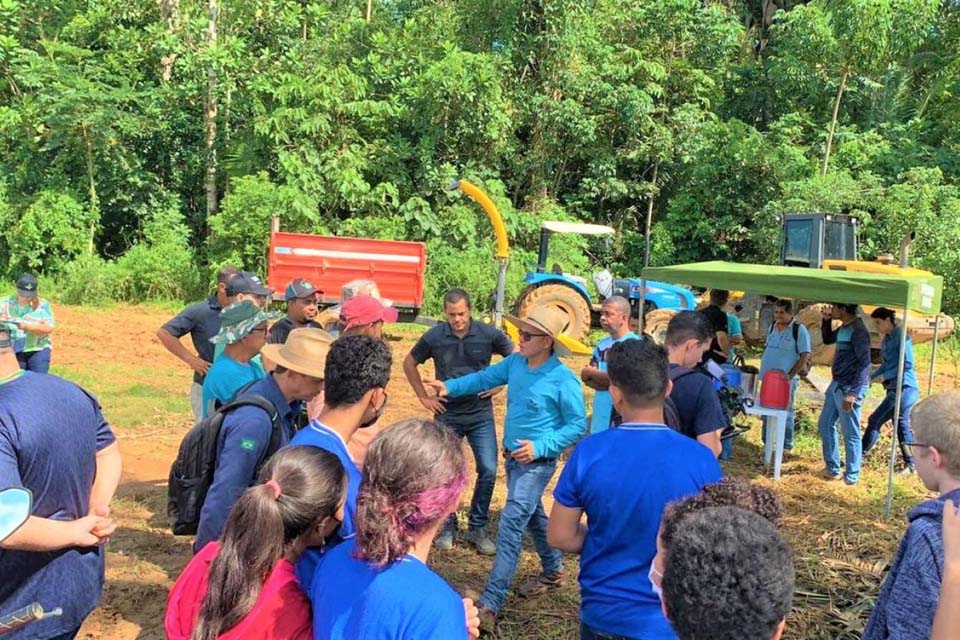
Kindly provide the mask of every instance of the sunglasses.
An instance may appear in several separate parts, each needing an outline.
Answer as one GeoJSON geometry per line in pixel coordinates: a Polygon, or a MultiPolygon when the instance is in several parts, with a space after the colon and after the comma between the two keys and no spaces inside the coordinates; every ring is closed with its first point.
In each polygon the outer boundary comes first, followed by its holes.
{"type": "Polygon", "coordinates": [[[519,336],[521,341],[525,342],[537,337],[545,337],[549,334],[541,333],[533,333],[522,330],[519,330],[519,336]]]}

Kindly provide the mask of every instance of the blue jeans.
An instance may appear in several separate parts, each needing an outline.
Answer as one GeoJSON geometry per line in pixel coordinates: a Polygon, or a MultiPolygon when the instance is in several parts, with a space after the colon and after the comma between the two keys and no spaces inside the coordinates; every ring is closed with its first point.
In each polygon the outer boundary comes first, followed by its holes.
{"type": "Polygon", "coordinates": [[[45,348],[36,351],[22,352],[15,353],[21,369],[39,373],[48,373],[50,365],[51,355],[51,348],[45,348]]]}
{"type": "Polygon", "coordinates": [[[529,529],[536,551],[540,557],[544,574],[556,573],[562,570],[562,553],[547,544],[547,516],[542,503],[542,496],[556,469],[556,461],[535,461],[529,464],[521,464],[509,458],[506,462],[507,488],[507,501],[500,515],[496,554],[488,582],[478,602],[496,613],[506,600],[508,590],[514,578],[519,560],[524,532],[529,529]]]}
{"type": "MultiPolygon", "coordinates": [[[[794,377],[791,381],[791,393],[787,413],[785,429],[784,446],[784,450],[791,451],[794,445],[795,425],[795,413],[794,408],[796,393],[799,382],[799,377],[794,377]]],[[[768,420],[775,420],[770,416],[763,416],[762,421],[763,427],[761,431],[763,444],[766,444],[766,429],[768,420]]]]}
{"type": "Polygon", "coordinates": [[[592,629],[582,622],[580,623],[580,640],[629,640],[626,637],[602,632],[592,629]]]}
{"type": "MultiPolygon", "coordinates": [[[[493,420],[485,420],[469,425],[446,424],[461,437],[466,437],[474,456],[477,476],[469,512],[468,525],[471,530],[485,528],[488,522],[489,508],[495,484],[498,459],[498,443],[493,420]]],[[[444,528],[444,532],[452,532],[456,530],[456,517],[453,513],[444,528]]]]}
{"type": "Polygon", "coordinates": [[[839,421],[844,440],[845,452],[845,465],[844,480],[851,485],[859,480],[862,454],[862,444],[860,428],[860,420],[863,398],[868,390],[866,386],[852,392],[856,399],[851,411],[843,411],[844,392],[835,382],[831,382],[825,394],[823,409],[819,419],[818,428],[822,443],[823,457],[827,471],[837,476],[841,471],[838,436],[836,426],[839,421]]]}
{"type": "MultiPolygon", "coordinates": [[[[884,399],[868,418],[867,427],[862,440],[862,448],[864,456],[871,450],[879,439],[881,426],[887,422],[892,420],[894,416],[896,399],[896,387],[888,390],[884,399]]],[[[903,387],[901,397],[901,409],[897,429],[898,439],[904,460],[907,465],[913,467],[915,462],[907,445],[914,441],[910,421],[911,408],[919,401],[919,390],[912,387],[903,387]]]]}

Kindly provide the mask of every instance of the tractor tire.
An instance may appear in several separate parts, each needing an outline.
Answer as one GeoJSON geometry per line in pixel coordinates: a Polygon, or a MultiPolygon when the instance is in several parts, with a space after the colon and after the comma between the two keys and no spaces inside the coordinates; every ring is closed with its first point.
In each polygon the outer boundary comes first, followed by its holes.
{"type": "Polygon", "coordinates": [[[651,336],[657,344],[663,345],[666,337],[667,327],[671,319],[676,315],[677,311],[670,309],[655,309],[646,314],[644,324],[644,333],[651,336]]]}
{"type": "Polygon", "coordinates": [[[821,310],[830,306],[824,303],[817,303],[805,307],[798,312],[795,317],[797,322],[807,327],[811,340],[811,359],[813,364],[820,365],[828,365],[832,364],[835,352],[835,345],[827,345],[823,343],[821,331],[821,310]]]}
{"type": "Polygon", "coordinates": [[[577,291],[568,286],[552,284],[549,284],[530,289],[523,295],[517,306],[517,315],[524,318],[535,306],[542,306],[553,307],[564,313],[567,318],[567,323],[563,331],[569,336],[582,342],[588,336],[591,326],[591,312],[589,304],[577,291]]]}

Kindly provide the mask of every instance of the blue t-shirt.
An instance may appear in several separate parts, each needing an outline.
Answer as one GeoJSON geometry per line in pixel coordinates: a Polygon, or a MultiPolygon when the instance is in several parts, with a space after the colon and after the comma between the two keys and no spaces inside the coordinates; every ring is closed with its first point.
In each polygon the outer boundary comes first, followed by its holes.
{"type": "Polygon", "coordinates": [[[356,550],[355,542],[351,541],[338,545],[323,555],[316,578],[309,592],[314,614],[314,636],[316,640],[467,640],[464,607],[460,596],[439,576],[418,559],[409,555],[381,569],[353,557],[356,550]]]}
{"type": "Polygon", "coordinates": [[[711,450],[663,425],[626,423],[581,441],[571,455],[554,490],[555,501],[568,508],[583,510],[587,515],[588,527],[580,557],[581,619],[588,627],[608,634],[645,639],[672,639],[676,636],[662,612],[659,597],[653,592],[648,575],[656,550],[656,538],[664,508],[670,502],[699,492],[704,485],[718,481],[723,474],[711,450]]]}
{"type": "MultiPolygon", "coordinates": [[[[590,429],[591,433],[597,433],[609,428],[613,411],[612,399],[608,390],[596,390],[594,396],[590,429]]],[[[633,332],[629,332],[616,341],[610,335],[600,341],[594,351],[592,357],[591,364],[604,373],[607,369],[606,357],[609,350],[615,343],[640,338],[633,332]]]]}
{"type": "MultiPolygon", "coordinates": [[[[726,427],[726,419],[711,377],[697,370],[673,379],[673,387],[670,397],[677,409],[683,433],[694,438],[726,427]]],[[[670,369],[673,373],[680,366],[670,363],[670,369]]]]}
{"type": "Polygon", "coordinates": [[[802,324],[791,322],[784,330],[778,331],[775,324],[771,329],[766,338],[764,351],[762,356],[759,375],[761,379],[766,372],[772,370],[780,370],[788,373],[795,365],[799,359],[800,354],[811,353],[811,338],[807,327],[802,324]],[[793,338],[793,326],[797,326],[797,340],[793,338]]]}
{"type": "MultiPolygon", "coordinates": [[[[730,338],[737,337],[743,337],[742,324],[739,318],[734,313],[726,312],[728,323],[728,335],[730,338]]],[[[728,351],[728,359],[733,360],[736,354],[734,345],[731,344],[728,351]]]]}
{"type": "Polygon", "coordinates": [[[251,383],[264,378],[265,373],[261,365],[253,361],[242,363],[238,362],[225,353],[216,359],[209,370],[203,383],[203,418],[213,412],[215,403],[225,404],[232,400],[239,390],[251,383]]]}
{"type": "MultiPolygon", "coordinates": [[[[0,385],[0,488],[24,487],[33,493],[33,516],[69,522],[88,515],[90,494],[96,471],[96,454],[114,442],[115,438],[95,399],[76,385],[55,376],[27,371],[18,377],[0,385]]],[[[50,638],[75,630],[98,604],[104,583],[104,547],[69,548],[51,552],[0,550],[0,614],[9,614],[36,601],[48,610],[61,606],[64,615],[37,622],[6,635],[3,639],[50,638]]]]}
{"type": "MultiPolygon", "coordinates": [[[[297,433],[290,444],[294,446],[314,446],[330,452],[337,456],[346,470],[348,483],[346,500],[344,506],[344,518],[336,532],[333,544],[351,538],[355,535],[355,519],[357,504],[357,498],[362,477],[361,471],[353,460],[345,443],[341,436],[316,420],[312,420],[308,426],[297,433]]],[[[296,566],[296,573],[300,583],[306,587],[312,584],[317,565],[321,558],[322,550],[310,548],[302,555],[296,566]]]]}

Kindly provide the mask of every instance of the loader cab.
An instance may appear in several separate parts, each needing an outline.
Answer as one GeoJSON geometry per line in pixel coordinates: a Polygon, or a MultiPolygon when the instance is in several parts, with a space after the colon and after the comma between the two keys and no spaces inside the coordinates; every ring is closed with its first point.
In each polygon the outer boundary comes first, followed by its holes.
{"type": "Polygon", "coordinates": [[[858,219],[852,216],[839,214],[812,213],[814,214],[787,214],[783,215],[780,252],[780,261],[782,265],[814,268],[822,268],[825,260],[857,260],[858,250],[858,219]]]}

